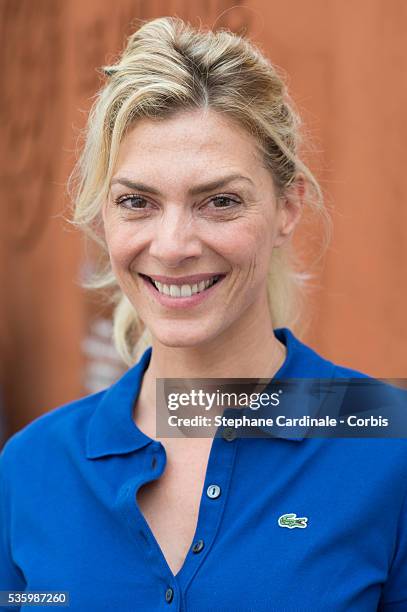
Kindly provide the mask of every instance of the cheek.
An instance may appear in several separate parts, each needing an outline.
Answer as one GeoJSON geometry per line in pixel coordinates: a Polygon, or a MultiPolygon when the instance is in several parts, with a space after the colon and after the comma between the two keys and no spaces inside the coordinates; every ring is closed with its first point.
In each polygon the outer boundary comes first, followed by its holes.
{"type": "Polygon", "coordinates": [[[126,226],[125,224],[112,224],[105,228],[105,236],[112,266],[115,269],[120,270],[128,267],[140,248],[137,237],[131,229],[130,225],[126,226]]]}
{"type": "Polygon", "coordinates": [[[222,228],[222,231],[217,232],[214,239],[219,246],[218,251],[227,259],[242,268],[252,265],[254,261],[258,261],[262,259],[268,260],[272,245],[272,235],[267,223],[262,217],[262,223],[252,222],[247,221],[222,228]]]}

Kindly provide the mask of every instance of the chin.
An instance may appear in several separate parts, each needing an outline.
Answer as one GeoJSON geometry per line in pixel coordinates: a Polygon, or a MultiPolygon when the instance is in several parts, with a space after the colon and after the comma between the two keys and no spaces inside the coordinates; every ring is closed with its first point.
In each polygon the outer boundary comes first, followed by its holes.
{"type": "Polygon", "coordinates": [[[200,336],[186,336],[179,333],[170,333],[164,334],[154,334],[153,336],[156,341],[163,345],[167,347],[176,348],[190,348],[197,347],[206,341],[207,339],[200,336]]]}
{"type": "Polygon", "coordinates": [[[151,329],[151,333],[154,340],[167,347],[176,348],[194,348],[204,344],[214,338],[217,334],[216,330],[208,331],[202,328],[197,331],[198,326],[195,322],[193,329],[187,330],[187,326],[179,325],[174,329],[164,329],[164,326],[157,329],[151,329]]]}

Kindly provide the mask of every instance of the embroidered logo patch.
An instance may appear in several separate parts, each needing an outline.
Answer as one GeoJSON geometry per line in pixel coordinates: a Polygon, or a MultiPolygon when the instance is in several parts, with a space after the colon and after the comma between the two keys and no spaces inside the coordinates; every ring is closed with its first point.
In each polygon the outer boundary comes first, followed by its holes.
{"type": "Polygon", "coordinates": [[[285,527],[291,529],[296,528],[306,528],[307,526],[308,517],[299,517],[294,513],[288,513],[280,516],[278,520],[278,525],[281,527],[285,527]]]}

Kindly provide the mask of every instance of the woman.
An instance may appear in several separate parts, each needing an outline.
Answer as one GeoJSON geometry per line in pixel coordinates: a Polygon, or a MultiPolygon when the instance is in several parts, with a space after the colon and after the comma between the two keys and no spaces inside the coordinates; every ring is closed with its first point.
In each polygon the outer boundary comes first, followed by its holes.
{"type": "Polygon", "coordinates": [[[1,456],[1,510],[0,589],[11,591],[68,591],[71,610],[121,610],[341,611],[407,610],[407,541],[406,486],[407,449],[403,440],[273,438],[241,438],[223,426],[215,438],[169,437],[159,440],[156,435],[156,378],[337,378],[364,375],[329,362],[301,342],[290,329],[299,313],[295,296],[301,280],[289,242],[306,205],[324,216],[319,185],[298,155],[299,121],[282,81],[272,66],[251,43],[230,33],[197,31],[176,19],[164,18],[145,23],[131,38],[118,64],[105,68],[107,82],[100,91],[89,120],[86,142],[77,170],[75,222],[89,232],[106,250],[106,266],[94,285],[116,288],[115,341],[130,370],[111,388],[68,404],[39,418],[9,440],[1,456]]]}

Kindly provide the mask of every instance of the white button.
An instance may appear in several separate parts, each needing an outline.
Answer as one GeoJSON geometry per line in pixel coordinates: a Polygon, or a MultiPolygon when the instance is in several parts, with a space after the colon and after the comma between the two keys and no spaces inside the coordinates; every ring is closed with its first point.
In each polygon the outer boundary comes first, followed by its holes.
{"type": "Polygon", "coordinates": [[[235,429],[231,427],[227,427],[223,429],[222,434],[223,439],[229,442],[234,440],[237,436],[237,433],[235,429]]]}
{"type": "Polygon", "coordinates": [[[212,499],[215,499],[219,497],[221,493],[221,490],[219,486],[215,484],[212,484],[208,486],[207,491],[207,496],[212,499]]]}

